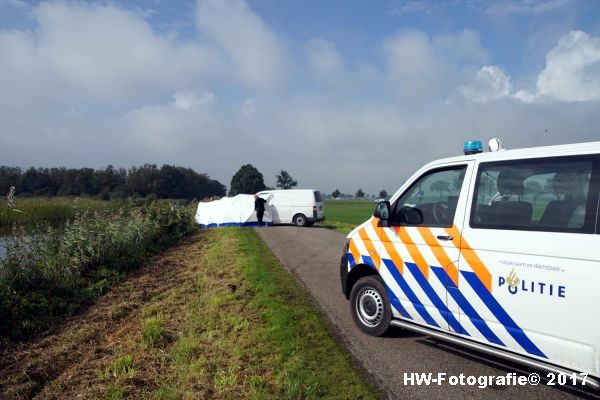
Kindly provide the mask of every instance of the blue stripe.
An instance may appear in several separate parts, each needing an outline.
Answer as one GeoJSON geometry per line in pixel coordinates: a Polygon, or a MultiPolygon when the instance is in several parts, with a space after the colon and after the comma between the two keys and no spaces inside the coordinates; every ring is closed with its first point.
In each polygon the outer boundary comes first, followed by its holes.
{"type": "Polygon", "coordinates": [[[460,271],[484,303],[512,337],[530,354],[545,358],[547,357],[528,337],[524,332],[509,315],[491,294],[476,275],[474,272],[460,271]]]}
{"type": "Polygon", "coordinates": [[[504,346],[504,344],[488,326],[479,315],[460,291],[456,287],[456,286],[447,273],[443,268],[431,266],[431,268],[442,283],[446,287],[448,292],[464,312],[469,318],[473,324],[489,342],[499,345],[504,346]]]}
{"type": "Polygon", "coordinates": [[[399,311],[403,318],[409,319],[413,319],[403,306],[401,305],[400,301],[395,295],[391,289],[386,285],[386,288],[389,296],[391,300],[391,304],[399,311]]]}
{"type": "Polygon", "coordinates": [[[407,262],[405,264],[411,272],[420,286],[429,298],[433,304],[455,332],[468,336],[468,333],[454,316],[452,312],[450,312],[446,306],[445,302],[441,300],[433,288],[429,283],[416,264],[407,262]]]}
{"type": "Polygon", "coordinates": [[[372,267],[376,270],[378,270],[377,269],[374,263],[371,258],[371,257],[363,255],[361,255],[363,262],[368,265],[372,267]]]}
{"type": "Polygon", "coordinates": [[[392,260],[387,259],[383,259],[383,262],[397,283],[408,299],[413,305],[416,310],[419,314],[425,321],[428,324],[439,328],[439,326],[431,316],[412,290],[399,272],[392,260]]]}
{"type": "Polygon", "coordinates": [[[355,266],[356,264],[356,262],[352,254],[353,253],[348,252],[347,255],[347,259],[349,263],[350,267],[351,268],[355,266]]]}
{"type": "MultiPolygon", "coordinates": [[[[384,281],[384,283],[391,303],[400,313],[404,318],[413,319],[410,315],[401,304],[399,300],[393,292],[388,286],[384,281]]],[[[367,256],[361,255],[363,262],[371,267],[376,270],[377,270],[371,257],[367,256]]],[[[349,252],[348,259],[354,261],[353,257],[349,252]]]]}
{"type": "Polygon", "coordinates": [[[272,226],[272,222],[263,222],[263,224],[259,225],[258,221],[251,221],[249,222],[240,223],[236,222],[220,223],[222,224],[212,223],[207,225],[203,224],[199,224],[197,225],[201,228],[208,228],[223,227],[240,226],[244,227],[263,226],[272,226]]]}

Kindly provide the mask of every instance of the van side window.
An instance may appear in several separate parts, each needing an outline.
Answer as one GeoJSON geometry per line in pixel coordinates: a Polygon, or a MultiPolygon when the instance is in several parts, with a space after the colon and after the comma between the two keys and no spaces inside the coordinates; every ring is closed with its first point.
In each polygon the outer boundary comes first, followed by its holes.
{"type": "Polygon", "coordinates": [[[392,220],[395,224],[418,226],[451,227],[453,223],[459,196],[466,170],[466,166],[459,166],[450,168],[440,169],[428,172],[422,176],[414,183],[397,199],[392,208],[393,216],[392,220]]]}
{"type": "Polygon", "coordinates": [[[470,222],[471,227],[478,228],[517,230],[552,231],[561,231],[587,233],[592,233],[594,228],[592,218],[588,217],[590,184],[593,166],[593,160],[588,157],[555,157],[553,158],[535,159],[482,163],[478,170],[470,222]]]}

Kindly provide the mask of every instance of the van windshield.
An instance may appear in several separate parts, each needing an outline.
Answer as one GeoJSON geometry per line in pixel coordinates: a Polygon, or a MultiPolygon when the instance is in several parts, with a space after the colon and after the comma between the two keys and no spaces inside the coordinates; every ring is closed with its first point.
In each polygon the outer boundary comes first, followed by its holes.
{"type": "Polygon", "coordinates": [[[320,191],[314,191],[315,202],[322,202],[321,195],[320,191]]]}

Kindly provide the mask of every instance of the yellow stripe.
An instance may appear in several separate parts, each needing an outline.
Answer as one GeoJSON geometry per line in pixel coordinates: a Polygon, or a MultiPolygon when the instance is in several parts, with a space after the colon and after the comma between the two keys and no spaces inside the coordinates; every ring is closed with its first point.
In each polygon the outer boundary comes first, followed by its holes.
{"type": "Polygon", "coordinates": [[[458,269],[451,260],[442,246],[440,246],[438,242],[429,228],[422,227],[418,227],[419,232],[427,244],[431,249],[437,259],[448,274],[454,285],[458,287],[458,269]]]}
{"type": "Polygon", "coordinates": [[[416,246],[403,226],[396,228],[401,241],[405,246],[414,262],[422,272],[426,279],[428,279],[429,266],[418,249],[417,244],[416,246]]]}
{"type": "Polygon", "coordinates": [[[381,259],[373,244],[366,231],[364,227],[359,231],[359,235],[363,241],[363,243],[375,265],[375,266],[379,271],[381,260],[381,259]]]}
{"type": "Polygon", "coordinates": [[[349,243],[349,249],[354,259],[356,264],[359,264],[360,262],[360,253],[354,242],[354,239],[351,239],[349,243]]]}
{"type": "Polygon", "coordinates": [[[487,289],[491,292],[492,286],[492,276],[490,272],[480,259],[475,251],[470,247],[465,238],[461,236],[460,230],[455,225],[451,228],[446,228],[447,233],[452,236],[454,245],[461,250],[461,254],[469,264],[476,275],[487,289]]]}
{"type": "Polygon", "coordinates": [[[401,257],[397,251],[394,245],[390,240],[385,231],[384,228],[377,226],[378,219],[373,219],[372,225],[377,235],[382,243],[395,266],[399,273],[403,275],[403,269],[404,263],[401,257]]]}

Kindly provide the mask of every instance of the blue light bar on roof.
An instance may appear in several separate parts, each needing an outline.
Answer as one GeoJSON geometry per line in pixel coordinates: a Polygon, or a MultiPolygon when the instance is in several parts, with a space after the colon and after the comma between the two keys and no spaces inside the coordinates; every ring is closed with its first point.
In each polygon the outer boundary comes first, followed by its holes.
{"type": "Polygon", "coordinates": [[[483,146],[481,142],[482,141],[465,141],[464,144],[463,151],[464,149],[464,154],[467,155],[475,154],[483,152],[483,146]]]}

